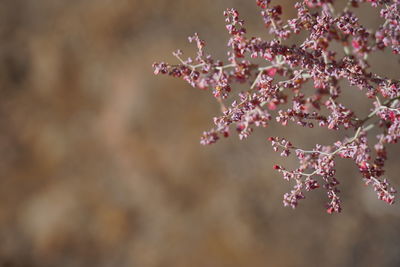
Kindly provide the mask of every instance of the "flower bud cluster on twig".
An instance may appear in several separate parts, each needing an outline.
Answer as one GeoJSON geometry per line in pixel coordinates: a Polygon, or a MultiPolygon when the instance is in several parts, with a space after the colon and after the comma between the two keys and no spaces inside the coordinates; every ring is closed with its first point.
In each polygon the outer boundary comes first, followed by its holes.
{"type": "Polygon", "coordinates": [[[178,61],[177,65],[161,62],[153,64],[154,74],[165,74],[183,79],[194,87],[211,91],[221,108],[222,115],[214,118],[215,127],[203,133],[201,144],[207,145],[215,143],[222,137],[228,137],[232,130],[237,132],[240,139],[248,138],[256,127],[267,127],[272,119],[284,126],[293,123],[307,128],[321,127],[334,131],[342,129],[354,133],[330,145],[317,145],[308,151],[297,147],[283,137],[268,137],[275,151],[279,151],[281,156],[295,155],[300,163],[297,169],[289,170],[276,164],[273,168],[280,172],[284,179],[294,183],[293,189],[284,195],[284,205],[295,208],[300,200],[305,198],[305,192],[321,188],[326,189],[328,200],[326,207],[328,213],[340,212],[342,208],[336,174],[336,158],[352,159],[366,185],[371,185],[381,200],[393,205],[396,191],[384,177],[384,167],[387,157],[386,146],[397,143],[400,137],[400,81],[380,76],[370,71],[369,55],[377,51],[389,50],[395,55],[400,54],[400,0],[349,0],[343,10],[335,10],[334,0],[305,0],[295,3],[297,14],[295,18],[286,21],[282,19],[283,8],[279,5],[273,5],[271,0],[257,0],[263,22],[268,32],[273,36],[272,40],[264,40],[259,37],[249,37],[237,10],[228,8],[224,13],[227,31],[230,35],[226,62],[214,58],[204,51],[205,43],[197,33],[188,38],[198,48],[194,58],[184,58],[181,49],[173,53],[178,61]],[[344,105],[341,101],[340,80],[362,91],[372,104],[370,113],[363,116],[357,116],[351,107],[344,105]],[[383,24],[374,29],[368,29],[362,25],[353,11],[361,5],[372,5],[383,19],[383,24]],[[288,38],[303,31],[308,35],[301,44],[289,44],[288,38]],[[380,130],[374,145],[368,144],[368,132],[374,127],[380,130]],[[239,91],[234,89],[234,83],[248,84],[247,90],[239,91]],[[343,52],[334,51],[333,43],[339,44],[343,52]],[[260,59],[265,63],[255,64],[253,59],[260,59]]]}

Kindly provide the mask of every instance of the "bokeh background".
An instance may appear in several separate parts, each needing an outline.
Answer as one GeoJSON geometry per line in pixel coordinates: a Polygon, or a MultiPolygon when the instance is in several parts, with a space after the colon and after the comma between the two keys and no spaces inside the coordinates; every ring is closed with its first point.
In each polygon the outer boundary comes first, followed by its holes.
{"type": "MultiPolygon", "coordinates": [[[[343,160],[340,164],[338,177],[342,183],[344,210],[340,215],[329,215],[324,211],[325,196],[322,190],[308,195],[297,210],[282,207],[282,195],[292,187],[272,170],[272,164],[284,163],[264,139],[280,133],[304,147],[310,147],[316,142],[328,144],[344,136],[343,132],[332,133],[324,130],[307,130],[296,127],[283,128],[275,124],[267,129],[260,129],[246,141],[239,141],[235,136],[205,148],[198,143],[202,131],[212,126],[212,117],[218,114],[218,106],[209,93],[194,89],[182,81],[167,77],[153,75],[151,65],[154,61],[174,61],[171,52],[180,47],[189,55],[195,51],[187,42],[187,37],[196,31],[208,42],[207,51],[224,60],[227,37],[222,12],[227,7],[236,7],[246,20],[249,34],[268,38],[254,1],[236,0],[152,0],[57,0],[1,0],[0,5],[0,174],[0,266],[127,266],[148,267],[292,266],[400,266],[400,205],[388,206],[378,200],[370,188],[364,186],[354,166],[343,160]]],[[[374,71],[398,79],[398,63],[394,57],[381,53],[374,56],[374,71]]],[[[344,85],[345,103],[353,104],[358,112],[368,114],[368,103],[357,90],[344,85]]],[[[387,175],[395,185],[399,185],[399,146],[390,149],[387,175]]],[[[364,6],[358,13],[366,24],[373,26],[380,22],[377,12],[364,6]]],[[[292,1],[279,1],[287,11],[287,17],[293,16],[292,1]]],[[[287,166],[295,166],[291,158],[286,161],[287,166]]]]}

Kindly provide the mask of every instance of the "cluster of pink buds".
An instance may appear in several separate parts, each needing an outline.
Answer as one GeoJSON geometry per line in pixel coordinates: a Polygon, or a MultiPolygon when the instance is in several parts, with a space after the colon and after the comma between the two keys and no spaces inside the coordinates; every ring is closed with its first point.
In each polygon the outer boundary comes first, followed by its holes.
{"type": "Polygon", "coordinates": [[[295,3],[297,14],[295,18],[286,21],[282,19],[283,7],[270,0],[257,0],[263,23],[273,40],[264,40],[259,37],[249,37],[237,10],[228,8],[224,13],[227,30],[230,36],[228,43],[227,61],[217,60],[204,51],[205,43],[196,33],[188,39],[198,47],[194,58],[185,58],[180,50],[173,53],[178,60],[178,64],[154,63],[154,73],[170,75],[184,80],[194,87],[211,91],[221,108],[221,115],[213,119],[215,127],[203,133],[201,143],[205,145],[212,144],[234,131],[243,139],[251,135],[256,127],[267,127],[274,120],[284,126],[292,123],[307,128],[321,127],[331,131],[344,131],[346,136],[331,145],[316,145],[311,149],[302,149],[282,137],[268,137],[274,149],[284,157],[292,155],[298,158],[299,166],[292,171],[276,164],[274,168],[282,174],[284,179],[293,183],[293,189],[284,195],[284,205],[295,208],[308,191],[325,188],[328,200],[326,205],[327,213],[341,212],[339,181],[336,176],[336,158],[344,158],[353,161],[365,183],[372,186],[381,200],[393,205],[396,192],[384,177],[384,167],[387,156],[386,149],[388,145],[396,143],[400,137],[400,81],[378,75],[370,70],[369,54],[388,49],[396,56],[400,53],[400,0],[349,0],[342,10],[335,10],[335,0],[305,0],[295,3]],[[341,101],[341,81],[362,91],[371,104],[370,113],[359,116],[341,101]],[[383,24],[374,29],[369,29],[362,25],[353,11],[362,5],[369,5],[375,8],[383,20],[383,24]],[[306,37],[301,44],[290,43],[289,37],[300,33],[306,33],[306,37]],[[375,127],[379,132],[373,144],[368,144],[368,132],[375,127]],[[247,90],[235,90],[235,83],[248,84],[247,90]]]}

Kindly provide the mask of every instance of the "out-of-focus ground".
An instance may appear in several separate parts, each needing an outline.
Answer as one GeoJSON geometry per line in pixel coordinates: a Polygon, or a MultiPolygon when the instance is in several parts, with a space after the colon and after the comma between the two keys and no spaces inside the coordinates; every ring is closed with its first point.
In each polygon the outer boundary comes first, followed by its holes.
{"type": "MultiPolygon", "coordinates": [[[[328,144],[341,137],[343,133],[332,134],[323,130],[308,131],[294,126],[284,129],[276,125],[258,131],[246,141],[239,141],[235,136],[210,147],[199,146],[199,134],[212,125],[212,116],[218,115],[218,108],[210,93],[194,89],[182,81],[162,76],[153,76],[151,64],[158,60],[174,61],[171,52],[177,48],[182,48],[189,53],[195,51],[187,43],[187,36],[197,31],[208,43],[208,51],[224,59],[226,36],[222,11],[227,7],[237,7],[247,22],[249,34],[267,37],[254,1],[136,0],[37,1],[5,0],[0,2],[0,174],[0,266],[136,266],[140,267],[300,266],[400,266],[400,205],[388,206],[378,200],[372,190],[364,186],[354,167],[342,160],[338,177],[342,182],[344,210],[340,215],[330,216],[324,211],[325,192],[310,193],[297,210],[282,207],[282,195],[292,187],[272,170],[271,166],[282,161],[264,139],[279,132],[307,148],[317,141],[328,144]]],[[[398,67],[393,59],[378,55],[374,66],[377,71],[396,78],[398,67]]],[[[387,174],[395,185],[399,185],[398,147],[391,150],[387,174]]],[[[366,102],[353,100],[361,95],[355,88],[347,88],[350,101],[361,112],[368,112],[366,102]]],[[[361,12],[371,26],[378,21],[377,16],[369,16],[370,8],[361,12]]]]}

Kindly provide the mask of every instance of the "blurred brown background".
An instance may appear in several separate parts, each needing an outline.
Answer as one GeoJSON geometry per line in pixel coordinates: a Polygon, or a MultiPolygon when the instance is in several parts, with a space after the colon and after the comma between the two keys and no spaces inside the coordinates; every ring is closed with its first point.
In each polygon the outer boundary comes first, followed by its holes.
{"type": "MultiPolygon", "coordinates": [[[[151,65],[154,61],[173,61],[172,51],[181,47],[188,55],[195,50],[187,44],[187,36],[197,31],[208,43],[208,51],[224,59],[226,38],[222,13],[226,7],[237,7],[247,22],[249,34],[267,37],[254,1],[234,0],[211,1],[181,0],[113,0],[39,0],[1,0],[0,5],[0,144],[0,266],[172,266],[176,267],[265,266],[400,266],[400,205],[388,206],[378,200],[370,188],[366,188],[352,165],[342,160],[338,177],[342,182],[344,210],[340,215],[330,216],[324,211],[325,196],[323,191],[309,194],[296,211],[282,206],[282,195],[292,187],[270,168],[281,161],[264,138],[279,133],[308,148],[317,141],[327,144],[344,134],[329,135],[323,130],[309,131],[295,127],[284,129],[274,124],[269,129],[260,129],[246,141],[238,141],[236,136],[209,147],[199,146],[199,137],[202,131],[212,126],[212,116],[218,114],[218,107],[209,93],[194,89],[182,81],[162,76],[153,76],[151,65]]],[[[391,59],[384,59],[383,54],[376,56],[375,70],[397,78],[397,64],[391,59]]],[[[393,184],[399,185],[398,147],[391,150],[387,170],[393,184]]],[[[369,16],[370,8],[359,12],[371,26],[379,22],[379,17],[369,16]]],[[[348,88],[349,104],[361,95],[355,88],[348,88]]],[[[367,102],[357,101],[359,112],[368,112],[367,102]]],[[[288,9],[288,16],[293,16],[292,1],[283,1],[288,9]]],[[[287,166],[295,163],[288,159],[287,166]]]]}

